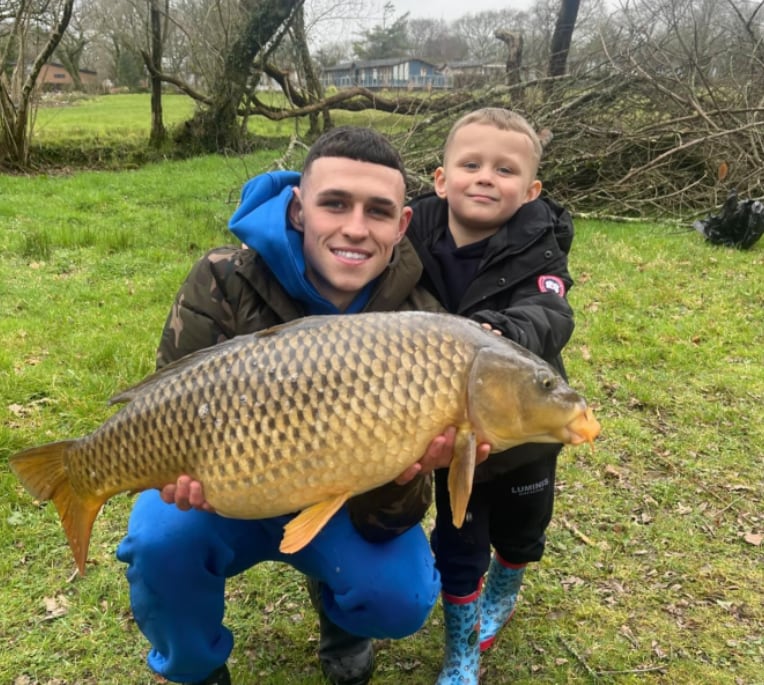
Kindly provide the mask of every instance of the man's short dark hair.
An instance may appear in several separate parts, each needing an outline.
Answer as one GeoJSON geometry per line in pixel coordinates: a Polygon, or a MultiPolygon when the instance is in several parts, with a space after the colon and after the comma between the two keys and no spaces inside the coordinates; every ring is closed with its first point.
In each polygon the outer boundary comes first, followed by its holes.
{"type": "Polygon", "coordinates": [[[397,170],[402,174],[405,184],[406,180],[405,166],[399,153],[385,137],[370,128],[353,126],[344,126],[331,129],[320,136],[310,148],[306,157],[303,168],[303,173],[307,174],[313,162],[322,157],[337,157],[386,166],[397,170]]]}

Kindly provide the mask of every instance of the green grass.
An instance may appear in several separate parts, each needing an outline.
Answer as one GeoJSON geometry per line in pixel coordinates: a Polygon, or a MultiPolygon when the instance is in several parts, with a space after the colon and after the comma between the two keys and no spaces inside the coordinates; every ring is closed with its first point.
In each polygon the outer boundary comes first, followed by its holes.
{"type": "MultiPolygon", "coordinates": [[[[141,165],[164,155],[176,154],[171,145],[160,151],[151,151],[146,146],[150,133],[150,101],[148,93],[93,96],[56,95],[46,98],[37,111],[32,139],[32,163],[41,167],[116,168],[141,165]]],[[[283,145],[294,135],[304,136],[308,131],[309,123],[307,117],[272,121],[260,116],[252,116],[248,122],[249,132],[257,139],[257,145],[268,144],[271,148],[283,145]]],[[[409,117],[370,110],[358,112],[333,112],[333,120],[336,125],[351,124],[373,126],[389,134],[400,133],[408,128],[409,117]]],[[[178,125],[192,117],[196,107],[194,101],[181,94],[165,93],[162,100],[163,121],[171,137],[178,125]]],[[[278,103],[278,95],[265,93],[260,96],[270,103],[278,103]]]]}
{"type": "MultiPolygon", "coordinates": [[[[121,94],[78,99],[58,98],[50,100],[39,108],[35,124],[35,138],[41,142],[52,142],[65,138],[69,140],[81,139],[89,141],[100,139],[134,138],[147,139],[150,131],[150,98],[144,94],[121,94]]],[[[194,105],[190,97],[174,94],[164,94],[163,99],[163,118],[166,126],[176,125],[193,115],[194,105]]]]}
{"type": "MultiPolygon", "coordinates": [[[[565,354],[572,384],[588,397],[604,427],[596,449],[565,448],[559,464],[556,508],[543,561],[530,568],[515,618],[483,662],[483,683],[634,683],[759,685],[764,682],[764,610],[761,599],[764,552],[756,536],[764,533],[764,403],[763,244],[748,252],[709,247],[696,233],[658,225],[579,222],[570,266],[578,282],[570,295],[578,325],[565,354]]],[[[4,551],[0,558],[0,683],[75,685],[157,683],[143,663],[147,646],[131,618],[124,571],[113,555],[124,531],[132,497],[123,494],[110,500],[95,525],[87,577],[75,579],[73,562],[54,508],[35,504],[8,469],[7,457],[26,446],[87,433],[112,413],[107,398],[148,373],[171,299],[191,265],[208,247],[233,241],[225,228],[244,179],[270,166],[276,154],[265,152],[241,159],[211,157],[149,165],[139,170],[0,178],[0,542],[4,551]]],[[[238,638],[231,662],[236,683],[321,684],[315,655],[319,630],[300,577],[290,568],[267,563],[231,581],[226,621],[238,638]]],[[[377,685],[434,683],[442,654],[440,608],[420,632],[406,640],[378,642],[377,685]]]]}
{"type": "MultiPolygon", "coordinates": [[[[186,145],[179,147],[174,141],[184,122],[194,115],[196,104],[189,97],[167,91],[162,98],[163,122],[167,131],[167,140],[157,149],[148,146],[151,121],[150,96],[145,93],[118,94],[97,96],[69,93],[47,94],[40,102],[34,116],[33,132],[30,138],[30,164],[33,171],[53,174],[70,173],[75,170],[119,170],[144,167],[147,163],[183,158],[192,154],[186,145]]],[[[249,136],[248,144],[252,150],[271,150],[271,160],[280,157],[281,166],[299,167],[305,151],[303,144],[289,145],[292,140],[305,141],[309,132],[309,119],[305,117],[273,121],[261,116],[251,116],[247,123],[249,136]]],[[[414,117],[371,110],[354,112],[337,110],[332,113],[332,124],[370,126],[401,142],[403,154],[411,144],[408,137],[414,117]]],[[[284,105],[284,97],[274,93],[260,93],[259,97],[269,105],[284,105]]]]}

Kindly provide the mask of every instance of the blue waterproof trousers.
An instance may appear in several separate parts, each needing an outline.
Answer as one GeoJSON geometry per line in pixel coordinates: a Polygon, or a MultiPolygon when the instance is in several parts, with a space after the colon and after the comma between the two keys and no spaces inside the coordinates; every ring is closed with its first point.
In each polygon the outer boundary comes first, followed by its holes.
{"type": "Polygon", "coordinates": [[[294,515],[262,520],[237,520],[195,510],[184,512],[162,501],[157,490],[148,490],[138,497],[129,520],[128,533],[117,549],[117,558],[129,565],[126,573],[130,588],[132,610],[138,626],[152,645],[147,662],[152,669],[174,683],[200,681],[226,661],[233,647],[233,634],[223,626],[225,580],[264,560],[283,561],[324,584],[324,608],[334,623],[354,634],[374,638],[399,638],[415,633],[425,622],[440,593],[440,581],[426,537],[420,525],[383,544],[367,542],[355,529],[344,506],[310,544],[295,554],[285,555],[278,551],[284,526],[294,515]]]}

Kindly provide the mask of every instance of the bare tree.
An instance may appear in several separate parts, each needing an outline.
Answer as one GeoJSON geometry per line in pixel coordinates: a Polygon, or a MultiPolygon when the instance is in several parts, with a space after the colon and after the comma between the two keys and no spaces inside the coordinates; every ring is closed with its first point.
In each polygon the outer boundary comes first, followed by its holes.
{"type": "MultiPolygon", "coordinates": [[[[259,73],[254,67],[256,58],[264,61],[283,35],[293,15],[303,5],[303,0],[243,0],[242,4],[247,11],[245,22],[241,25],[224,58],[223,70],[219,80],[214,83],[212,91],[194,117],[186,123],[184,131],[177,141],[192,145],[196,148],[209,151],[218,151],[227,149],[240,150],[245,142],[246,115],[241,125],[238,119],[242,103],[259,81],[259,73]]],[[[163,79],[182,85],[176,80],[162,76],[163,79]]]]}
{"type": "Polygon", "coordinates": [[[524,13],[511,10],[496,10],[464,15],[452,24],[454,33],[464,41],[467,47],[466,59],[482,63],[493,62],[500,63],[504,61],[506,53],[500,41],[495,38],[495,31],[500,30],[507,30],[523,34],[527,28],[527,17],[524,13]]]}
{"type": "Polygon", "coordinates": [[[34,114],[36,110],[36,85],[40,72],[59,44],[71,18],[74,0],[38,3],[33,0],[19,0],[10,24],[10,32],[0,59],[0,64],[7,64],[11,55],[15,55],[15,63],[9,76],[4,70],[0,72],[0,167],[26,168],[29,163],[29,147],[33,129],[34,114]],[[41,47],[31,59],[31,63],[27,63],[28,40],[35,30],[45,35],[41,47]]]}
{"type": "Polygon", "coordinates": [[[550,47],[551,53],[548,71],[548,75],[552,78],[565,75],[567,60],[581,0],[562,0],[550,47]]]}
{"type": "Polygon", "coordinates": [[[174,0],[169,18],[171,28],[165,40],[165,46],[168,52],[163,62],[163,72],[188,86],[187,94],[194,97],[194,93],[207,95],[213,91],[216,82],[222,78],[225,68],[226,56],[240,29],[246,22],[245,4],[234,0],[174,0]]]}
{"type": "Polygon", "coordinates": [[[169,13],[169,0],[164,0],[160,7],[161,0],[149,0],[151,49],[150,53],[142,52],[144,60],[148,62],[151,84],[151,121],[150,144],[155,147],[161,146],[166,138],[166,131],[163,120],[162,101],[162,82],[158,75],[162,67],[164,40],[167,33],[167,20],[169,13]]]}
{"type": "MultiPolygon", "coordinates": [[[[305,23],[305,15],[304,8],[300,7],[297,11],[289,32],[290,42],[293,47],[296,59],[294,61],[298,73],[301,77],[306,95],[306,101],[319,101],[323,98],[324,92],[309,49],[305,23]]],[[[318,120],[318,113],[313,113],[309,116],[310,122],[309,134],[314,135],[319,134],[321,127],[318,120]]],[[[323,130],[327,129],[333,126],[329,109],[325,109],[321,111],[323,130]]]]}
{"type": "Polygon", "coordinates": [[[632,0],[602,26],[601,45],[608,60],[586,77],[576,76],[578,96],[563,104],[558,102],[554,110],[555,154],[559,161],[546,176],[544,185],[572,198],[580,209],[608,205],[635,217],[650,212],[679,216],[721,203],[730,188],[759,197],[764,183],[764,84],[758,53],[762,28],[761,2],[714,2],[710,0],[632,0]],[[728,171],[722,180],[717,171],[722,163],[728,171]]]}
{"type": "Polygon", "coordinates": [[[55,52],[54,57],[60,62],[72,79],[73,87],[77,90],[83,90],[83,85],[80,73],[83,55],[89,41],[86,29],[73,10],[73,15],[58,47],[55,52]]]}
{"type": "Polygon", "coordinates": [[[507,83],[511,86],[520,84],[520,78],[522,63],[523,37],[521,33],[501,29],[497,29],[494,34],[496,38],[505,44],[507,49],[506,68],[507,83]]]}
{"type": "Polygon", "coordinates": [[[410,41],[409,54],[413,57],[421,58],[437,64],[443,64],[467,59],[468,47],[464,38],[450,28],[444,20],[424,19],[409,19],[408,24],[408,30],[410,41]]]}
{"type": "Polygon", "coordinates": [[[101,56],[99,72],[116,87],[134,89],[140,87],[146,79],[146,72],[142,51],[151,52],[150,37],[149,1],[145,0],[82,0],[83,4],[81,22],[86,19],[93,37],[91,48],[101,56]]]}

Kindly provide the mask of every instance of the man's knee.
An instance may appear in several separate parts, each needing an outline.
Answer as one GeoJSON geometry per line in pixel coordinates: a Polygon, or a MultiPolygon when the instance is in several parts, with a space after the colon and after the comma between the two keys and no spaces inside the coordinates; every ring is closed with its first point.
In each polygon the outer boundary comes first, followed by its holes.
{"type": "Polygon", "coordinates": [[[417,574],[413,573],[405,578],[399,577],[393,581],[389,578],[383,580],[378,577],[374,583],[356,585],[347,591],[336,595],[327,602],[326,610],[332,620],[349,632],[379,639],[388,638],[399,639],[410,635],[418,631],[426,621],[439,596],[440,588],[440,579],[433,567],[430,573],[417,574]]]}
{"type": "Polygon", "coordinates": [[[439,589],[439,584],[437,589],[428,589],[419,592],[399,593],[392,597],[385,598],[384,606],[378,607],[379,615],[387,619],[386,632],[390,638],[399,639],[414,634],[423,626],[430,614],[437,600],[439,589]]]}
{"type": "Polygon", "coordinates": [[[171,576],[176,572],[182,576],[188,573],[195,560],[199,563],[209,563],[209,559],[220,556],[220,550],[211,551],[213,546],[219,546],[219,539],[211,533],[208,517],[212,515],[196,511],[183,512],[160,501],[157,493],[143,493],[136,503],[131,515],[127,534],[118,547],[117,558],[144,573],[159,568],[165,576],[171,576]]]}

